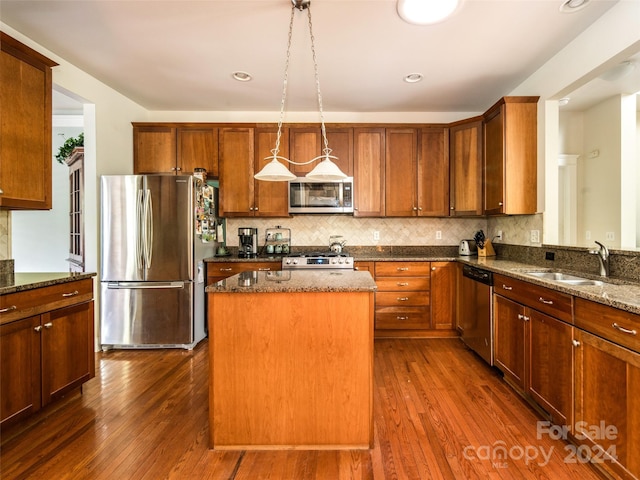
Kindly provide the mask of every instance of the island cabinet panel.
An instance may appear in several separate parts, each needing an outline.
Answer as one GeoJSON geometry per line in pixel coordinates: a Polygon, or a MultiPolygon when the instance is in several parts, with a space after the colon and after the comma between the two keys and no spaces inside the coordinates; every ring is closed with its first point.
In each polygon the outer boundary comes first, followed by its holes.
{"type": "Polygon", "coordinates": [[[372,421],[373,353],[373,294],[369,292],[302,292],[236,293],[217,292],[209,294],[208,312],[210,339],[210,439],[213,449],[366,449],[372,447],[373,435],[372,421]]]}
{"type": "Polygon", "coordinates": [[[385,183],[385,128],[354,128],[354,217],[383,217],[385,213],[385,193],[383,187],[385,183]]]}
{"type": "Polygon", "coordinates": [[[52,69],[57,64],[3,32],[0,32],[0,103],[2,110],[2,121],[0,125],[0,194],[0,208],[11,209],[36,209],[41,210],[52,209],[52,69]]]}
{"type": "Polygon", "coordinates": [[[482,140],[482,121],[479,117],[460,122],[450,127],[449,132],[450,180],[450,216],[477,216],[482,215],[483,181],[482,171],[483,167],[482,140]]]}
{"type": "Polygon", "coordinates": [[[577,297],[575,308],[575,322],[580,329],[576,328],[575,366],[575,425],[574,440],[585,446],[586,450],[599,465],[617,478],[640,478],[640,458],[637,453],[640,441],[640,342],[637,337],[639,316],[577,297]],[[620,342],[620,338],[626,338],[625,345],[620,342]]]}

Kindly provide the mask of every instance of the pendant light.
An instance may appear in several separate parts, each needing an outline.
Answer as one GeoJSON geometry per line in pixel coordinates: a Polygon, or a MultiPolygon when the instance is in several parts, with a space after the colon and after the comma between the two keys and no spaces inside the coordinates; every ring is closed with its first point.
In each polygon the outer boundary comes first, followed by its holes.
{"type": "Polygon", "coordinates": [[[293,5],[291,9],[284,78],[278,127],[275,147],[272,151],[272,156],[266,157],[272,160],[264,166],[261,171],[254,175],[254,179],[266,181],[290,181],[297,177],[285,166],[279,160],[298,165],[306,165],[319,160],[321,161],[306,177],[313,180],[341,180],[347,177],[331,159],[338,160],[332,155],[327,141],[319,79],[317,62],[314,43],[310,5],[310,0],[291,0],[293,5]],[[322,155],[305,162],[295,162],[279,155],[282,127],[287,89],[289,64],[293,24],[296,9],[300,11],[307,11],[308,22],[314,68],[317,96],[320,115],[322,140],[324,146],[322,155]]]}

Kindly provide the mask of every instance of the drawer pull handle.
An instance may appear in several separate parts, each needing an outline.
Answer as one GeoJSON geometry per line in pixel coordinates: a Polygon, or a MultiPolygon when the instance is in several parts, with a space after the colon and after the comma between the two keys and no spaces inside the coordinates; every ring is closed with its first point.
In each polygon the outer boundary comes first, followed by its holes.
{"type": "Polygon", "coordinates": [[[400,301],[408,301],[409,299],[409,297],[397,297],[397,300],[400,301]]]}
{"type": "Polygon", "coordinates": [[[523,320],[525,317],[523,314],[518,314],[518,319],[523,320]]]}
{"type": "Polygon", "coordinates": [[[228,272],[232,271],[232,268],[220,268],[219,271],[224,272],[228,272]]]}
{"type": "Polygon", "coordinates": [[[271,271],[271,268],[269,267],[262,267],[264,268],[259,268],[258,271],[271,271]]]}
{"type": "Polygon", "coordinates": [[[612,327],[620,331],[620,332],[632,335],[637,335],[637,331],[635,329],[631,330],[623,327],[614,322],[612,325],[612,327]]]}
{"type": "Polygon", "coordinates": [[[574,347],[578,347],[580,346],[580,342],[578,340],[572,339],[572,343],[574,347]]]}
{"type": "Polygon", "coordinates": [[[539,301],[545,304],[549,305],[553,305],[553,301],[551,300],[547,300],[542,297],[539,297],[539,301]]]}
{"type": "Polygon", "coordinates": [[[410,318],[407,316],[397,316],[396,319],[399,320],[407,320],[410,318]]]}
{"type": "Polygon", "coordinates": [[[79,293],[76,289],[75,291],[68,293],[63,293],[62,296],[65,297],[71,297],[79,294],[79,293]]]}
{"type": "Polygon", "coordinates": [[[48,322],[44,324],[44,327],[48,329],[52,328],[53,325],[52,322],[48,322]]]}
{"type": "Polygon", "coordinates": [[[408,286],[409,284],[409,282],[397,282],[397,286],[408,286]]]}
{"type": "Polygon", "coordinates": [[[34,331],[36,332],[40,332],[42,330],[42,326],[41,325],[37,325],[39,326],[34,327],[34,331]]]}
{"type": "Polygon", "coordinates": [[[13,305],[2,309],[0,309],[0,313],[6,313],[17,309],[17,306],[15,305],[13,305]]]}
{"type": "Polygon", "coordinates": [[[409,269],[409,267],[397,267],[397,271],[408,271],[409,269]]]}
{"type": "Polygon", "coordinates": [[[513,290],[513,287],[509,286],[503,284],[502,287],[505,290],[509,291],[513,290]]]}

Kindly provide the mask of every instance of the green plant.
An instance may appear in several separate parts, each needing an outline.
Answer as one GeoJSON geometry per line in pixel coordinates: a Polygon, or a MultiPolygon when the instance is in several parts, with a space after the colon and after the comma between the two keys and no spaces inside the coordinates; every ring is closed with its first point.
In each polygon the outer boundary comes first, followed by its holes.
{"type": "Polygon", "coordinates": [[[55,158],[61,164],[65,163],[65,159],[70,156],[73,150],[77,147],[83,147],[84,143],[84,133],[80,133],[77,137],[72,137],[66,140],[63,145],[59,148],[58,152],[55,158]]]}

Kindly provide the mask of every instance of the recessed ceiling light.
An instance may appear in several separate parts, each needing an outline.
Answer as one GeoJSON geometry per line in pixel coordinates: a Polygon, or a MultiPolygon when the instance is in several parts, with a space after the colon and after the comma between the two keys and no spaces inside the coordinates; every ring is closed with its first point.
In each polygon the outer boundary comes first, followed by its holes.
{"type": "Polygon", "coordinates": [[[563,97],[558,100],[558,105],[561,107],[566,105],[570,102],[570,98],[568,97],[563,97]]]}
{"type": "Polygon", "coordinates": [[[423,79],[423,75],[419,73],[413,73],[409,74],[404,77],[404,81],[408,83],[415,83],[420,81],[423,79]]]}
{"type": "Polygon", "coordinates": [[[245,82],[249,81],[253,78],[252,77],[249,73],[241,71],[237,71],[232,74],[234,79],[238,81],[245,82]]]}
{"type": "Polygon", "coordinates": [[[443,21],[455,12],[462,3],[462,0],[440,0],[436,1],[414,0],[398,0],[397,5],[397,10],[400,17],[406,22],[419,25],[427,25],[437,23],[443,21]]]}
{"type": "Polygon", "coordinates": [[[560,7],[560,12],[565,13],[572,13],[582,9],[586,7],[590,0],[565,0],[560,7]]]}

